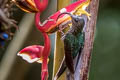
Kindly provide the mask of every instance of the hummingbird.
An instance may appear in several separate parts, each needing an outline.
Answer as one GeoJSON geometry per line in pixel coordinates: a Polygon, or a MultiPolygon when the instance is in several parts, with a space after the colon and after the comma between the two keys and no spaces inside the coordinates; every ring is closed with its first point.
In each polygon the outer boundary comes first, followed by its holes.
{"type": "MultiPolygon", "coordinates": [[[[69,71],[71,76],[72,80],[74,80],[74,74],[75,72],[74,63],[73,59],[74,60],[79,53],[79,57],[80,55],[84,46],[84,36],[85,32],[84,34],[85,19],[84,17],[78,15],[74,15],[70,13],[66,12],[62,13],[61,13],[58,17],[62,15],[63,14],[67,14],[71,17],[71,21],[72,25],[71,25],[69,30],[63,35],[61,39],[63,40],[64,46],[64,51],[65,55],[63,59],[60,67],[54,78],[54,80],[57,80],[62,74],[66,69],[67,67],[69,71]]],[[[77,63],[76,64],[77,66],[77,63]]]]}

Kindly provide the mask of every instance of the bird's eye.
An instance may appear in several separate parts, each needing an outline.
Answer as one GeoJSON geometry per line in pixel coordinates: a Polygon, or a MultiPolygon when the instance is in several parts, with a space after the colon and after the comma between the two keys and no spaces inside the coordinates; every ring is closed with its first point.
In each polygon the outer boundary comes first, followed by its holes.
{"type": "Polygon", "coordinates": [[[77,18],[75,18],[75,22],[78,22],[80,20],[77,18]]]}
{"type": "Polygon", "coordinates": [[[19,8],[26,12],[38,12],[38,9],[36,7],[34,2],[32,1],[34,0],[12,0],[19,8]]]}

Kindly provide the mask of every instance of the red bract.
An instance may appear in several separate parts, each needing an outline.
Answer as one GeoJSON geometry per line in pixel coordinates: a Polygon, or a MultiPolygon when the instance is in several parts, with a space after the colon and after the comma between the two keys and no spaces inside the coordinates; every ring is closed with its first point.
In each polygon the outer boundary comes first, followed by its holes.
{"type": "Polygon", "coordinates": [[[44,11],[48,4],[48,0],[12,0],[16,5],[24,11],[27,12],[32,12],[37,13],[35,12],[40,12],[44,11]],[[36,6],[35,3],[38,4],[40,4],[36,6]]]}
{"type": "MultiPolygon", "coordinates": [[[[56,22],[56,20],[58,16],[59,15],[64,12],[72,12],[70,13],[74,12],[74,9],[78,7],[81,3],[85,2],[87,0],[80,0],[76,2],[64,8],[63,8],[49,17],[47,17],[49,18],[42,23],[40,21],[40,12],[36,13],[35,18],[35,22],[38,29],[43,32],[48,32],[52,29],[59,25],[61,23],[71,18],[67,15],[64,15],[60,16],[59,20],[56,22]]],[[[39,4],[35,3],[36,6],[39,6],[39,4]]],[[[38,0],[34,0],[36,1],[38,0]]]]}
{"type": "Polygon", "coordinates": [[[43,58],[42,70],[41,77],[42,79],[40,80],[47,80],[48,76],[48,69],[47,60],[50,53],[50,46],[51,48],[50,43],[50,39],[47,34],[48,33],[43,33],[43,34],[45,40],[45,41],[44,45],[45,43],[42,56],[43,58]]]}
{"type": "Polygon", "coordinates": [[[44,42],[44,46],[37,45],[29,46],[21,50],[18,54],[20,56],[25,60],[29,62],[30,63],[37,62],[42,63],[42,68],[41,77],[42,79],[40,80],[44,80],[48,78],[48,64],[47,66],[48,61],[48,57],[50,54],[50,40],[47,34],[48,33],[43,33],[45,44],[44,42]]]}
{"type": "Polygon", "coordinates": [[[38,10],[35,5],[33,1],[31,0],[12,0],[19,8],[26,12],[33,12],[31,13],[35,12],[34,13],[38,12],[38,10]]]}
{"type": "Polygon", "coordinates": [[[33,46],[29,46],[21,50],[17,55],[20,56],[25,60],[30,63],[37,62],[41,62],[42,58],[41,55],[42,57],[43,48],[45,47],[38,45],[31,45],[33,46]]]}

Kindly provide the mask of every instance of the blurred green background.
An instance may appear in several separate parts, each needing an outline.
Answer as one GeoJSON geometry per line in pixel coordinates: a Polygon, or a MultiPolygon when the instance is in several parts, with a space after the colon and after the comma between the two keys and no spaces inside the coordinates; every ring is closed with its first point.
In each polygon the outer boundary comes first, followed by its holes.
{"type": "Polygon", "coordinates": [[[97,26],[95,36],[94,48],[93,51],[92,56],[90,76],[90,80],[120,80],[120,61],[119,63],[120,57],[120,5],[120,1],[116,0],[117,1],[111,0],[100,0],[99,10],[98,15],[97,26]]]}
{"type": "MultiPolygon", "coordinates": [[[[95,35],[95,39],[94,46],[92,54],[92,58],[90,72],[90,76],[89,80],[120,80],[120,61],[119,63],[120,57],[120,33],[120,1],[116,0],[100,0],[99,10],[98,14],[97,25],[95,35]]],[[[40,71],[41,67],[40,64],[35,63],[31,64],[29,64],[25,61],[21,59],[22,58],[16,56],[16,53],[21,49],[26,46],[34,44],[38,44],[43,45],[43,39],[40,32],[35,28],[34,24],[34,20],[32,22],[34,27],[30,27],[28,34],[26,34],[26,37],[21,31],[17,31],[19,32],[15,34],[15,38],[18,34],[19,35],[21,36],[19,40],[21,41],[24,35],[25,37],[25,39],[20,43],[19,41],[16,43],[14,41],[14,39],[10,42],[7,43],[4,49],[0,49],[0,80],[40,80],[40,71]],[[12,54],[12,53],[5,51],[9,51],[10,47],[14,47],[16,49],[17,47],[17,49],[14,55],[14,60],[12,54]],[[19,46],[10,46],[12,45],[11,43],[16,44],[22,44],[19,46]],[[10,66],[10,68],[8,69],[6,68],[10,66]],[[13,58],[13,61],[9,61],[12,60],[13,58]],[[1,77],[6,76],[3,78],[1,77]],[[8,72],[5,71],[7,70],[8,72]],[[8,55],[8,59],[7,57],[8,55]]],[[[43,13],[41,17],[42,19],[43,20],[56,11],[56,6],[57,8],[56,1],[57,0],[50,0],[48,9],[43,13]],[[55,4],[53,7],[53,3],[55,4]]],[[[24,12],[18,9],[14,14],[15,19],[20,23],[18,24],[23,24],[22,21],[24,22],[24,21],[22,18],[24,18],[24,12]]],[[[49,72],[50,76],[49,80],[51,80],[53,63],[52,64],[53,56],[53,48],[52,46],[51,54],[50,58],[51,57],[49,65],[49,72]]],[[[52,45],[53,47],[54,45],[54,35],[51,36],[52,45]]],[[[29,19],[27,18],[28,19],[24,20],[28,22],[26,24],[29,22],[29,19]]],[[[29,26],[24,26],[23,29],[27,27],[29,26]]],[[[30,15],[28,16],[32,16],[34,15],[30,15]]],[[[32,18],[33,20],[34,18],[34,17],[32,18]]],[[[22,29],[21,27],[20,30],[22,29]]]]}

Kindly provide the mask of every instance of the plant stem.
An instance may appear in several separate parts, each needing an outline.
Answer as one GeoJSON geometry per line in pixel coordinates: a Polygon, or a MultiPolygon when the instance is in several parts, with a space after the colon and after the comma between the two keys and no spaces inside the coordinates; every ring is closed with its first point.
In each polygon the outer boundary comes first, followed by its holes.
{"type": "Polygon", "coordinates": [[[91,53],[93,48],[94,36],[95,31],[96,27],[95,29],[96,25],[97,15],[99,3],[99,0],[91,0],[91,2],[89,6],[88,11],[91,15],[91,17],[89,21],[88,20],[87,25],[85,33],[85,41],[84,48],[82,52],[82,54],[77,67],[78,70],[75,71],[79,72],[80,75],[76,74],[75,77],[76,75],[75,79],[76,78],[75,80],[88,80],[89,74],[90,65],[91,59],[91,53]]]}

